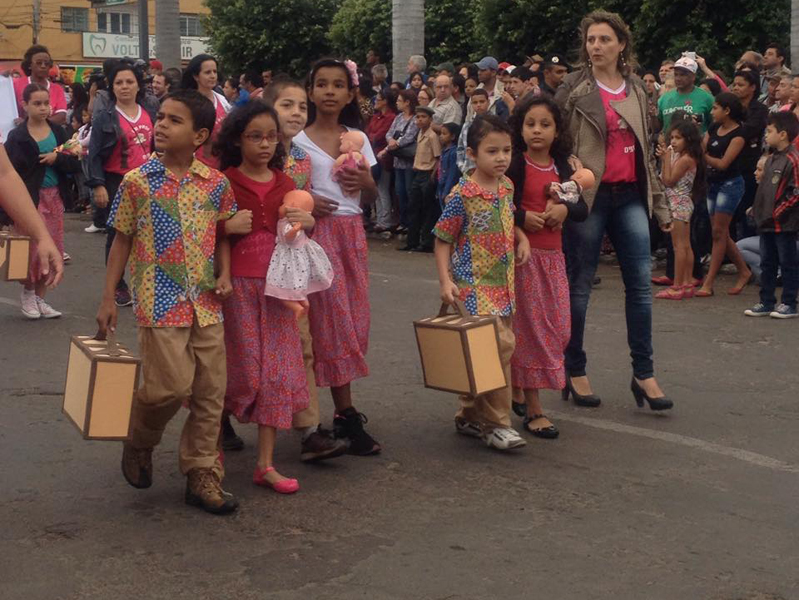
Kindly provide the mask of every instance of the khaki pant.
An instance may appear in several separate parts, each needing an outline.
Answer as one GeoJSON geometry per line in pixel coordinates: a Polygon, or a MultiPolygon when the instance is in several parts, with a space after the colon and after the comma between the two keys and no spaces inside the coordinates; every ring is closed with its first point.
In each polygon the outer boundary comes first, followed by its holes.
{"type": "Polygon", "coordinates": [[[511,427],[510,415],[512,404],[511,371],[511,359],[515,349],[515,338],[512,327],[512,319],[508,317],[497,318],[500,358],[508,385],[504,388],[475,397],[460,396],[461,407],[455,417],[479,423],[485,432],[499,427],[511,427]]]}
{"type": "Polygon", "coordinates": [[[133,405],[131,444],[137,448],[151,448],[159,443],[167,424],[184,403],[188,403],[189,413],[182,431],[179,452],[179,465],[183,474],[195,468],[211,468],[222,478],[224,472],[219,459],[218,441],[226,386],[226,360],[223,324],[216,324],[200,328],[196,320],[191,328],[161,328],[139,327],[138,340],[142,361],[142,379],[133,405]]]}
{"type": "Polygon", "coordinates": [[[302,346],[303,358],[307,379],[309,395],[309,404],[307,408],[293,415],[293,421],[292,425],[294,429],[302,429],[319,425],[320,421],[320,416],[318,398],[318,394],[314,372],[314,360],[312,338],[310,332],[309,316],[305,315],[298,320],[298,325],[302,346]]]}

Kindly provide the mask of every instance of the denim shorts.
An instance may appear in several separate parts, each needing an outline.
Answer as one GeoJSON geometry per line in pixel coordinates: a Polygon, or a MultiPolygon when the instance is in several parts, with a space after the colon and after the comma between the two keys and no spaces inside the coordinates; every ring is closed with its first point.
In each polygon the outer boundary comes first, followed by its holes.
{"type": "Polygon", "coordinates": [[[743,197],[745,189],[745,184],[742,176],[738,176],[722,182],[709,182],[707,203],[709,216],[712,216],[717,213],[721,213],[729,215],[734,215],[739,204],[743,197]]]}

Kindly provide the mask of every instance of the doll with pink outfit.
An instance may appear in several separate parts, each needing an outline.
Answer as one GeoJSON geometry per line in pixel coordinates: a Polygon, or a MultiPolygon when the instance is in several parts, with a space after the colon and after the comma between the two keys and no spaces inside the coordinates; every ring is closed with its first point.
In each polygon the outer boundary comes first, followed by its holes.
{"type": "Polygon", "coordinates": [[[286,217],[286,207],[297,207],[310,213],[313,209],[314,204],[312,196],[307,192],[300,190],[293,190],[285,195],[279,214],[276,244],[267,273],[265,294],[280,300],[293,311],[298,319],[308,312],[308,294],[326,290],[332,286],[333,274],[331,263],[320,245],[307,237],[300,224],[292,225],[286,217]]]}
{"type": "Polygon", "coordinates": [[[331,174],[334,181],[339,181],[340,174],[346,169],[358,169],[362,165],[369,167],[368,161],[361,152],[364,144],[364,138],[362,133],[357,131],[349,131],[341,134],[340,151],[340,155],[336,160],[331,174]]]}

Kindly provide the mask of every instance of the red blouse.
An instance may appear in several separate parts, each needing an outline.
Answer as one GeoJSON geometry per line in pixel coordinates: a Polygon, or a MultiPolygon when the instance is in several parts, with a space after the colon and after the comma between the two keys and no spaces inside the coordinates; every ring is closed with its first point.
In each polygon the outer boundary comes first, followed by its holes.
{"type": "MultiPolygon", "coordinates": [[[[526,211],[544,212],[548,199],[546,190],[550,183],[560,183],[560,177],[553,161],[549,167],[540,167],[533,164],[525,156],[525,178],[523,194],[520,208],[526,211]]],[[[562,246],[562,232],[545,226],[541,230],[534,232],[525,231],[532,248],[543,249],[555,249],[560,250],[562,246]]]]}

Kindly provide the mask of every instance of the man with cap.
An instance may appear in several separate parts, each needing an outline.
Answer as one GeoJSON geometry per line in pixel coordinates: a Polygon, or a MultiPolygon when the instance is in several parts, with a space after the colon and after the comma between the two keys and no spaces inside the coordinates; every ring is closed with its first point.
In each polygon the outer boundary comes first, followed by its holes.
{"type": "Polygon", "coordinates": [[[437,75],[445,74],[450,76],[450,77],[454,76],[455,72],[455,65],[451,62],[444,62],[435,66],[434,69],[437,75]]]}
{"type": "MultiPolygon", "coordinates": [[[[480,82],[477,89],[483,89],[487,92],[489,100],[489,106],[488,113],[492,114],[499,117],[504,120],[507,120],[510,114],[509,108],[502,98],[504,90],[502,82],[497,79],[499,64],[495,58],[488,56],[481,59],[476,65],[478,69],[478,78],[480,82]]],[[[470,101],[467,111],[467,121],[471,121],[474,117],[474,110],[470,101]]]]}
{"type": "Polygon", "coordinates": [[[455,123],[460,125],[462,120],[462,110],[460,104],[452,96],[452,79],[450,75],[440,73],[435,79],[434,83],[435,93],[435,99],[430,103],[429,108],[433,109],[434,113],[432,127],[435,133],[440,133],[442,128],[445,123],[455,123]]]}
{"type": "Polygon", "coordinates": [[[571,68],[564,57],[559,54],[550,54],[545,59],[543,65],[543,79],[540,84],[541,93],[546,93],[554,98],[556,92],[562,83],[567,73],[571,72],[571,68]]]}
{"type": "Polygon", "coordinates": [[[515,66],[507,62],[503,62],[498,65],[499,68],[498,73],[498,78],[502,83],[505,87],[510,79],[511,73],[515,67],[515,66]]]}
{"type": "Polygon", "coordinates": [[[682,111],[692,116],[700,127],[702,134],[706,132],[711,122],[711,111],[714,101],[713,96],[707,92],[695,86],[695,80],[698,67],[696,60],[686,53],[674,64],[674,79],[676,88],[664,94],[658,101],[658,117],[664,131],[668,130],[673,114],[678,111],[682,111]]]}

